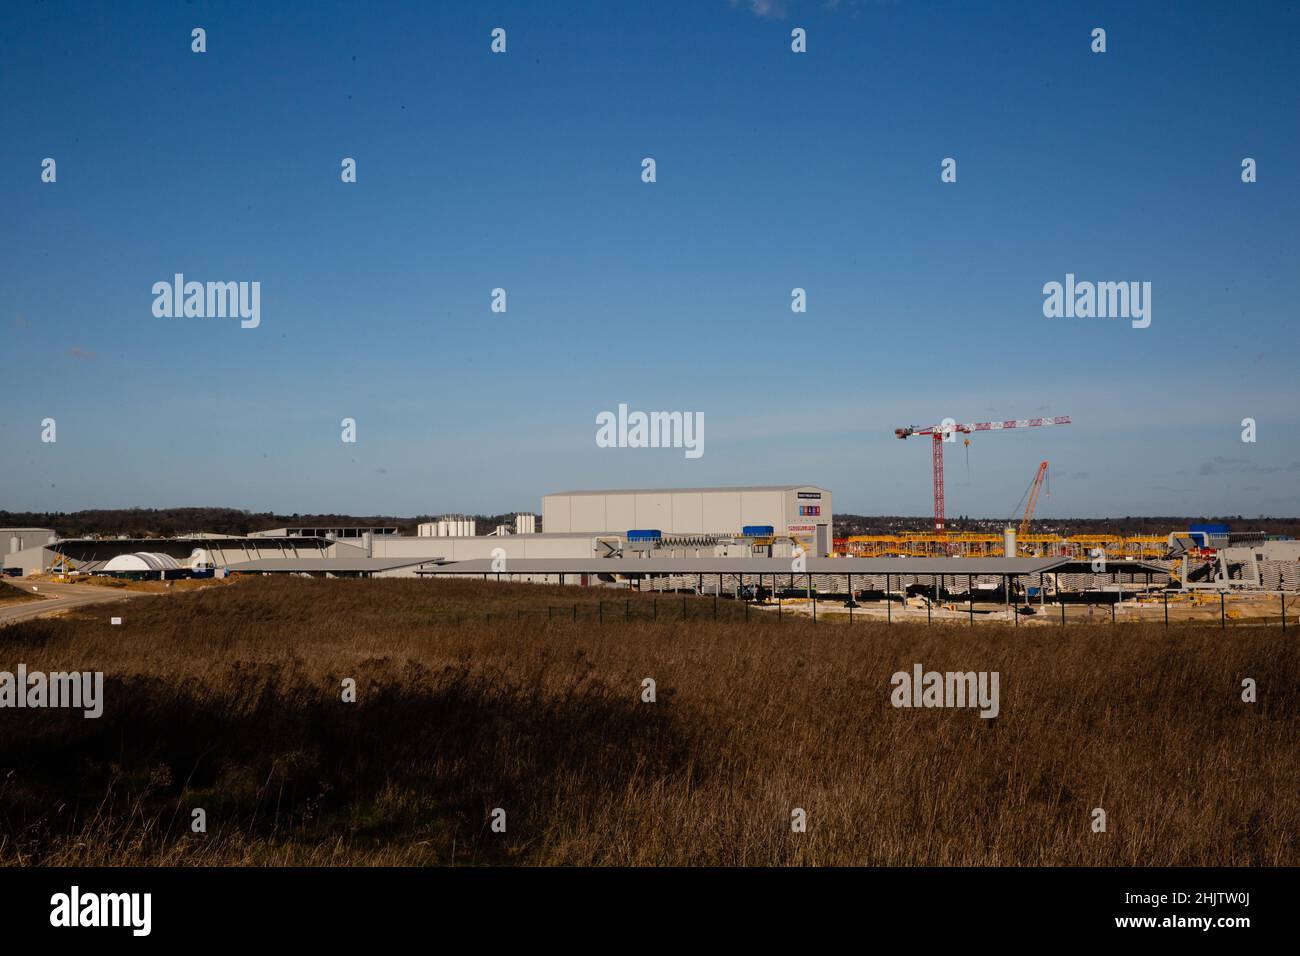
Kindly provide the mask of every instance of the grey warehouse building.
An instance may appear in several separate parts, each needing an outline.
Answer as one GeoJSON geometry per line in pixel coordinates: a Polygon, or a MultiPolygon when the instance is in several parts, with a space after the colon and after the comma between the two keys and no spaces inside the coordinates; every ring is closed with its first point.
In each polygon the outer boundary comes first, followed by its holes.
{"type": "Polygon", "coordinates": [[[19,552],[31,548],[47,545],[58,539],[56,533],[53,529],[41,528],[16,527],[12,528],[0,528],[0,555],[19,552]]]}
{"type": "Polygon", "coordinates": [[[818,557],[831,553],[833,512],[831,492],[814,485],[782,485],[703,488],[575,491],[559,492],[543,496],[542,525],[545,533],[625,533],[630,530],[659,530],[666,536],[689,535],[739,535],[748,527],[771,526],[773,535],[798,538],[818,557]]]}

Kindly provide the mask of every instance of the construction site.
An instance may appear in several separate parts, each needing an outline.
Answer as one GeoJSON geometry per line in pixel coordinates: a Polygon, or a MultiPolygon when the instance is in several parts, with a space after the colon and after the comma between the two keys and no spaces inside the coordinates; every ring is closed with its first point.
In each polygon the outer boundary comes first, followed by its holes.
{"type": "Polygon", "coordinates": [[[290,526],[235,535],[201,531],[174,537],[61,538],[48,528],[0,528],[0,543],[9,542],[1,567],[6,576],[59,580],[165,581],[256,575],[356,578],[361,577],[464,578],[705,595],[746,602],[763,611],[827,616],[942,619],[1041,620],[1102,611],[1109,620],[1196,617],[1286,619],[1286,596],[1300,594],[1300,540],[1263,531],[1235,532],[1224,522],[1191,523],[1159,534],[1056,534],[1034,528],[1040,498],[1050,494],[1050,462],[1042,460],[1001,534],[949,530],[945,510],[944,449],[975,434],[1070,425],[1069,416],[896,428],[897,439],[929,438],[934,528],[890,534],[836,536],[832,491],[814,484],[653,489],[574,490],[543,495],[541,513],[522,512],[483,535],[474,517],[457,514],[419,523],[413,536],[393,525],[290,526]]]}

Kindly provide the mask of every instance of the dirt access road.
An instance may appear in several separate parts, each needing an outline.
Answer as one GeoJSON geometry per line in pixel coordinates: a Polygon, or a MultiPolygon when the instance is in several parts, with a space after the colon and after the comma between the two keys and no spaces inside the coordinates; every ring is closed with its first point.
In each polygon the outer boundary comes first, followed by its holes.
{"type": "MultiPolygon", "coordinates": [[[[95,586],[42,582],[35,585],[37,594],[45,596],[43,600],[27,601],[7,606],[0,606],[0,627],[13,623],[92,604],[114,602],[138,596],[144,592],[113,589],[95,586]]],[[[29,591],[34,585],[22,584],[16,586],[29,591]]]]}

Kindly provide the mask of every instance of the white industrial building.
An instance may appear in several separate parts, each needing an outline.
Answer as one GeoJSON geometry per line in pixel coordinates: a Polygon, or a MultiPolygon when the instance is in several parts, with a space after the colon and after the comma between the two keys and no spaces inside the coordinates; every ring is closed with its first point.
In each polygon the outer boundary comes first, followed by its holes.
{"type": "Polygon", "coordinates": [[[666,536],[693,535],[743,535],[747,528],[771,527],[769,534],[799,539],[812,554],[823,557],[831,552],[833,513],[830,491],[814,485],[782,485],[705,488],[578,491],[552,493],[543,497],[542,527],[545,534],[578,532],[624,534],[631,530],[658,530],[666,536]]]}
{"type": "Polygon", "coordinates": [[[396,527],[375,527],[353,526],[340,527],[314,526],[312,527],[290,527],[251,532],[247,537],[258,538],[318,538],[336,540],[358,539],[368,536],[397,535],[400,530],[396,527]]]}
{"type": "Polygon", "coordinates": [[[830,492],[813,484],[653,490],[572,491],[544,496],[541,534],[536,532],[536,515],[522,513],[489,534],[480,535],[473,519],[453,515],[421,524],[418,535],[400,535],[395,527],[288,527],[238,536],[204,534],[168,539],[56,539],[49,529],[9,529],[9,548],[2,561],[6,572],[26,575],[49,570],[56,565],[85,573],[158,570],[163,558],[196,567],[252,573],[267,572],[400,576],[428,573],[428,565],[470,561],[552,561],[606,559],[628,556],[683,559],[803,553],[819,558],[831,553],[833,517],[830,492]],[[192,560],[197,550],[204,552],[201,565],[192,560]]]}

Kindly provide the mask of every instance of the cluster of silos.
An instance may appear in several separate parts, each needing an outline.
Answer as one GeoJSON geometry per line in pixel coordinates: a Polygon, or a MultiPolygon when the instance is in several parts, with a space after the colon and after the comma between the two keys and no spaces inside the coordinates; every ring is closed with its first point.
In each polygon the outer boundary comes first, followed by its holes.
{"type": "MultiPolygon", "coordinates": [[[[477,535],[477,524],[474,518],[461,515],[448,515],[433,521],[417,524],[417,535],[421,537],[473,537],[477,535]]],[[[537,515],[529,513],[520,513],[515,516],[513,534],[536,534],[537,515]]],[[[511,527],[504,525],[497,527],[494,533],[499,536],[511,533],[511,527]]]]}
{"type": "Polygon", "coordinates": [[[475,519],[462,516],[445,516],[434,521],[418,524],[417,534],[422,537],[472,537],[477,535],[477,529],[475,519]]]}

